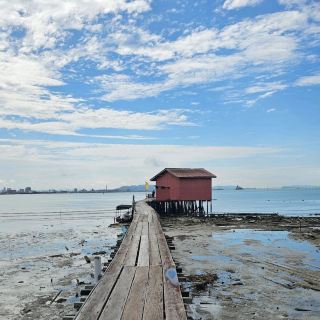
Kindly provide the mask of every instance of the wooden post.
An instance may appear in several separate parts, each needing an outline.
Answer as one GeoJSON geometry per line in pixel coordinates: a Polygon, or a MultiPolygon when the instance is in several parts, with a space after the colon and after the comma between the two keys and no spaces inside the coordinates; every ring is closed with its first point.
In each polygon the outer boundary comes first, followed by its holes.
{"type": "Polygon", "coordinates": [[[135,197],[133,194],[132,205],[132,216],[133,216],[135,208],[135,197]]]}
{"type": "Polygon", "coordinates": [[[94,278],[95,284],[97,284],[99,280],[101,273],[101,257],[99,256],[95,256],[94,259],[94,278]]]}

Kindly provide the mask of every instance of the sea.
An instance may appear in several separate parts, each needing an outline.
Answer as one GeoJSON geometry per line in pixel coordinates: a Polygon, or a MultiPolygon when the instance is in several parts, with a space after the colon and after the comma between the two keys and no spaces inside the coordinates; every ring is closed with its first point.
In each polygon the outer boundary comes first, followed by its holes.
{"type": "Polygon", "coordinates": [[[303,216],[316,215],[320,214],[320,188],[277,188],[260,189],[229,190],[213,190],[213,212],[218,213],[224,212],[229,213],[276,213],[287,216],[303,216]]]}
{"type": "MultiPolygon", "coordinates": [[[[116,193],[66,193],[56,194],[0,195],[0,232],[4,232],[17,231],[16,228],[33,228],[38,225],[43,225],[43,221],[64,221],[64,223],[79,221],[87,221],[84,223],[89,223],[95,220],[109,218],[111,222],[115,214],[115,209],[118,204],[131,204],[134,195],[135,200],[145,199],[146,194],[143,192],[120,192],[116,193]],[[17,227],[16,221],[20,222],[17,227]]],[[[230,189],[218,190],[213,190],[212,198],[213,200],[212,209],[213,213],[276,213],[288,216],[303,216],[316,215],[320,214],[320,188],[281,188],[277,189],[252,189],[234,190],[230,189]]]]}
{"type": "MultiPolygon", "coordinates": [[[[0,195],[0,231],[2,235],[36,230],[40,231],[49,226],[66,229],[73,226],[82,229],[88,228],[94,225],[99,221],[104,221],[111,224],[115,215],[115,207],[120,204],[131,204],[134,196],[136,201],[145,198],[146,194],[142,192],[133,193],[129,192],[116,193],[66,193],[56,194],[0,195]]],[[[212,213],[276,213],[288,216],[309,216],[320,214],[320,188],[281,188],[279,189],[252,189],[234,190],[230,189],[218,190],[213,190],[212,199],[212,213]]]]}

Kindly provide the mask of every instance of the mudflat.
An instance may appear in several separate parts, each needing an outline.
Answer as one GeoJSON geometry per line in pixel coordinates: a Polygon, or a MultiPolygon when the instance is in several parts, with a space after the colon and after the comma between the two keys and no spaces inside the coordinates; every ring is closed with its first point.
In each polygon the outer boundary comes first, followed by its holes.
{"type": "Polygon", "coordinates": [[[194,319],[320,319],[320,217],[284,217],[276,215],[239,215],[217,215],[210,218],[188,217],[172,217],[162,218],[162,223],[165,233],[172,237],[175,248],[172,252],[173,257],[182,268],[183,276],[182,289],[191,293],[192,301],[188,307],[188,315],[194,319]]]}

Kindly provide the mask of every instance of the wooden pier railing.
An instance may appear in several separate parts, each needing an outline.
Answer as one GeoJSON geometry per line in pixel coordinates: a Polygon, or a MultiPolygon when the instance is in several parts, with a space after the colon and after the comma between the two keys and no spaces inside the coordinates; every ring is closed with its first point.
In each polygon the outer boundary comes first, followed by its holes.
{"type": "Polygon", "coordinates": [[[156,320],[160,319],[175,320],[186,319],[186,314],[173,260],[156,212],[144,200],[136,203],[134,218],[125,237],[122,242],[120,247],[102,278],[91,292],[76,316],[74,320],[125,320],[130,319],[156,320]]]}

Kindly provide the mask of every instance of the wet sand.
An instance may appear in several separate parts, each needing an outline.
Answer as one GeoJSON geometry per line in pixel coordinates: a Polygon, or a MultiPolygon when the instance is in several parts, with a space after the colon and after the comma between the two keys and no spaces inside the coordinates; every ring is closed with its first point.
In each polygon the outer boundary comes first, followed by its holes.
{"type": "Polygon", "coordinates": [[[188,315],[194,319],[320,319],[320,217],[297,219],[296,218],[273,216],[247,216],[227,215],[205,219],[187,217],[175,218],[162,218],[162,224],[166,234],[174,237],[173,242],[175,249],[171,251],[175,261],[179,263],[187,280],[182,283],[183,289],[191,292],[192,302],[188,308],[188,315]]]}
{"type": "Polygon", "coordinates": [[[84,256],[92,257],[98,253],[102,259],[102,263],[107,261],[111,252],[111,247],[115,245],[117,238],[117,234],[121,232],[121,228],[108,228],[111,219],[100,219],[99,224],[82,222],[78,225],[73,222],[73,226],[44,225],[42,231],[22,232],[9,236],[0,235],[1,254],[0,259],[0,319],[6,320],[27,319],[60,319],[65,315],[75,313],[74,302],[80,300],[79,291],[87,284],[93,284],[94,265],[85,261],[84,256]]]}

